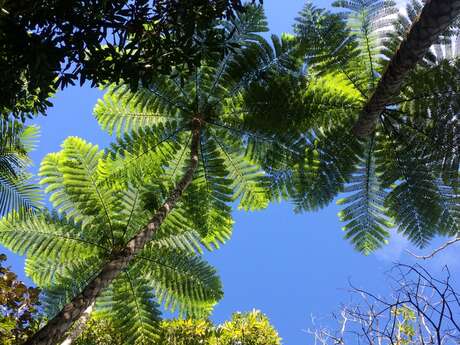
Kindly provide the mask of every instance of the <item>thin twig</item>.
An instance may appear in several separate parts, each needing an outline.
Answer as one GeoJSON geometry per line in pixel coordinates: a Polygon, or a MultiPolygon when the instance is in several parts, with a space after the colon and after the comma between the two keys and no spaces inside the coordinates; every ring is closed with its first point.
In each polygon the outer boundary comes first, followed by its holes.
{"type": "Polygon", "coordinates": [[[436,254],[442,251],[448,247],[458,242],[460,242],[460,237],[457,237],[453,239],[446,242],[438,248],[428,255],[417,255],[414,253],[408,250],[406,250],[407,253],[418,259],[425,260],[433,258],[436,254]]]}

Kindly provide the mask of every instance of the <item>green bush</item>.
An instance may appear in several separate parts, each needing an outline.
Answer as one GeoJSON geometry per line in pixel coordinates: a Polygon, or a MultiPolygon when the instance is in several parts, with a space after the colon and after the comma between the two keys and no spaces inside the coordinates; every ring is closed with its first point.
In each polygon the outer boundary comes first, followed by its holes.
{"type": "MultiPolygon", "coordinates": [[[[159,323],[158,328],[158,338],[152,339],[148,345],[281,345],[281,339],[265,315],[259,311],[254,311],[246,313],[237,313],[233,314],[231,320],[215,327],[209,320],[191,319],[182,319],[166,320],[159,323]]],[[[76,340],[75,345],[123,345],[123,335],[118,332],[109,319],[94,318],[89,321],[86,329],[80,337],[76,340]]]]}

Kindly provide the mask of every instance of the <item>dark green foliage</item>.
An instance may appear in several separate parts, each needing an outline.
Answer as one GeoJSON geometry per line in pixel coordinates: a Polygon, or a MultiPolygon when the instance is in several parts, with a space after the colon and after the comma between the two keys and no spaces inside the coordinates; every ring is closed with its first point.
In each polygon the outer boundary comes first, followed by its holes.
{"type": "Polygon", "coordinates": [[[34,126],[25,126],[15,121],[0,120],[0,215],[4,216],[11,211],[15,211],[22,214],[32,212],[39,206],[40,194],[38,188],[30,182],[30,175],[26,170],[30,165],[31,162],[28,156],[29,152],[34,148],[38,133],[38,128],[34,126]]]}
{"type": "Polygon", "coordinates": [[[379,140],[373,137],[367,144],[363,155],[360,159],[357,169],[349,180],[349,184],[345,187],[344,192],[349,193],[348,196],[336,202],[341,205],[347,205],[339,214],[340,220],[348,223],[342,228],[346,233],[345,237],[351,240],[357,250],[366,254],[370,253],[381,246],[389,236],[388,229],[393,226],[389,218],[388,213],[384,205],[385,200],[387,196],[387,192],[381,183],[379,174],[376,168],[376,156],[375,152],[378,148],[376,142],[374,142],[379,140]]]}
{"type": "Polygon", "coordinates": [[[202,54],[213,53],[222,54],[234,47],[232,32],[216,24],[223,19],[237,19],[245,10],[246,6],[240,1],[191,0],[182,1],[160,0],[118,0],[114,1],[96,0],[75,1],[23,0],[7,0],[0,3],[0,75],[3,81],[3,91],[0,97],[0,111],[2,116],[25,117],[45,112],[50,103],[47,98],[59,87],[63,88],[78,81],[82,84],[89,79],[93,86],[103,83],[127,80],[133,89],[149,81],[159,73],[168,74],[174,69],[185,70],[199,64],[202,54]]]}

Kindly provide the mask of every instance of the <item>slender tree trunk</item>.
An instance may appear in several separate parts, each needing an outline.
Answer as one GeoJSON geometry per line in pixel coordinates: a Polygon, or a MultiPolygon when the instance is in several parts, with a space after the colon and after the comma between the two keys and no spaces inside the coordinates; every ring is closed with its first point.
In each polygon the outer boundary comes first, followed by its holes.
{"type": "Polygon", "coordinates": [[[417,19],[412,25],[406,37],[401,43],[398,49],[388,65],[373,94],[367,102],[362,111],[358,120],[353,129],[353,133],[360,138],[366,138],[374,131],[378,118],[387,105],[391,104],[398,95],[404,79],[408,72],[413,69],[416,65],[426,54],[431,46],[443,31],[447,29],[460,12],[460,0],[427,0],[426,3],[417,19]]]}
{"type": "Polygon", "coordinates": [[[64,337],[65,333],[71,326],[96,299],[104,289],[108,287],[115,278],[121,273],[152,238],[154,234],[174,207],[192,180],[198,164],[198,156],[201,121],[198,119],[193,119],[191,151],[189,167],[182,178],[177,184],[167,199],[164,203],[141,232],[132,238],[121,253],[116,254],[103,266],[99,274],[89,282],[79,295],[75,296],[72,301],[65,305],[63,309],[29,340],[23,345],[53,345],[58,344],[60,339],[64,337]]]}
{"type": "Polygon", "coordinates": [[[87,323],[91,316],[91,314],[94,309],[94,307],[95,303],[93,302],[82,314],[79,319],[75,323],[73,328],[70,333],[61,344],[62,345],[70,345],[82,334],[86,327],[86,323],[87,323]]]}

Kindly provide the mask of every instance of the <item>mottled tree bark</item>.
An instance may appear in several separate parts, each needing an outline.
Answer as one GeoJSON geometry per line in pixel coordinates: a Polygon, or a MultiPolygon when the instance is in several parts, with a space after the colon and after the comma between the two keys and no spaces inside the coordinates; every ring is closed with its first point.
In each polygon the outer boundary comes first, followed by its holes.
{"type": "Polygon", "coordinates": [[[108,287],[115,278],[121,273],[152,238],[157,229],[161,226],[166,217],[174,207],[184,192],[191,183],[198,164],[198,157],[200,133],[201,121],[196,118],[193,123],[190,162],[187,170],[182,178],[177,184],[169,196],[142,231],[132,238],[121,253],[115,254],[102,268],[99,274],[89,282],[79,295],[75,296],[72,301],[65,305],[63,309],[29,340],[23,345],[53,345],[58,344],[70,327],[96,299],[104,289],[108,287]]]}
{"type": "Polygon", "coordinates": [[[83,332],[86,328],[86,325],[91,316],[91,314],[94,308],[95,303],[93,302],[82,314],[79,319],[75,322],[71,331],[67,335],[65,339],[61,344],[62,345],[71,345],[83,332]]]}
{"type": "Polygon", "coordinates": [[[439,36],[452,22],[460,12],[460,0],[427,0],[420,14],[411,27],[406,37],[401,43],[397,51],[390,61],[379,82],[376,89],[364,107],[353,129],[353,133],[360,138],[365,138],[372,134],[374,130],[379,116],[384,111],[385,107],[393,102],[398,95],[403,81],[408,72],[415,67],[418,62],[425,56],[431,46],[439,36]]]}

